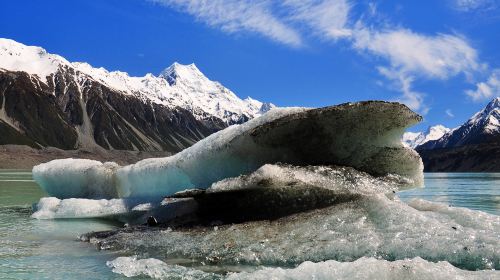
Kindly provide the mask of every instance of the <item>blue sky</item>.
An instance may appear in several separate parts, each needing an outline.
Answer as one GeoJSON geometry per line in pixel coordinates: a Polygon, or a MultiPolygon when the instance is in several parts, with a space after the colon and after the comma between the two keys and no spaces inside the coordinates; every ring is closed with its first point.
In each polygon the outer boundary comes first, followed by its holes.
{"type": "Polygon", "coordinates": [[[373,99],[402,101],[424,116],[425,122],[411,130],[419,130],[438,123],[451,127],[459,125],[494,97],[500,95],[500,0],[351,1],[347,0],[218,0],[206,1],[184,0],[63,0],[41,1],[16,0],[3,2],[0,20],[0,37],[10,38],[25,44],[42,46],[50,52],[59,54],[71,61],[83,61],[112,70],[120,70],[141,76],[149,72],[156,74],[173,62],[188,63],[194,62],[209,78],[219,81],[242,97],[248,96],[282,106],[324,106],[343,102],[373,99]]]}

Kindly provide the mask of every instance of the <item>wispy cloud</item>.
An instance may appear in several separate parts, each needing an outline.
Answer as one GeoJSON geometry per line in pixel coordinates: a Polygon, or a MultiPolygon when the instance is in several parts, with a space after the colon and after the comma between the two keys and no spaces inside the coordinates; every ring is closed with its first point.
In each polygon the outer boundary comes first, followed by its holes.
{"type": "Polygon", "coordinates": [[[392,68],[402,72],[430,78],[446,79],[459,73],[468,73],[476,71],[480,66],[478,62],[476,50],[469,45],[466,40],[458,36],[446,34],[440,34],[433,36],[429,36],[415,33],[407,29],[392,29],[381,31],[363,28],[355,32],[354,46],[358,49],[367,51],[384,58],[388,60],[392,68]]]}
{"type": "Polygon", "coordinates": [[[351,36],[351,31],[347,26],[350,8],[351,8],[349,2],[342,0],[327,0],[323,1],[305,0],[285,0],[282,5],[289,10],[288,19],[293,21],[304,22],[313,32],[317,36],[328,39],[336,39],[351,36]]]}
{"type": "Polygon", "coordinates": [[[273,14],[271,1],[257,0],[191,0],[151,0],[151,1],[174,8],[192,15],[201,21],[211,26],[220,28],[226,32],[232,33],[245,31],[257,33],[276,41],[292,46],[299,46],[303,43],[300,33],[293,28],[287,25],[284,21],[273,14]]]}
{"type": "Polygon", "coordinates": [[[384,59],[388,65],[378,68],[381,74],[400,85],[399,90],[402,94],[401,101],[407,104],[410,108],[424,113],[429,108],[424,103],[424,94],[411,89],[415,79],[419,78],[444,80],[461,73],[468,76],[482,67],[478,60],[476,49],[471,47],[465,39],[459,36],[446,34],[428,35],[419,34],[407,29],[396,29],[374,30],[361,26],[353,32],[353,46],[360,51],[367,52],[384,59]]]}
{"type": "Polygon", "coordinates": [[[452,111],[451,109],[447,109],[446,111],[445,109],[445,114],[450,118],[454,118],[455,116],[452,111]]]}
{"type": "Polygon", "coordinates": [[[482,101],[491,99],[491,98],[500,96],[500,69],[497,69],[492,71],[492,72],[488,79],[484,82],[480,82],[476,84],[476,88],[473,90],[466,90],[466,94],[475,101],[482,101]]]}

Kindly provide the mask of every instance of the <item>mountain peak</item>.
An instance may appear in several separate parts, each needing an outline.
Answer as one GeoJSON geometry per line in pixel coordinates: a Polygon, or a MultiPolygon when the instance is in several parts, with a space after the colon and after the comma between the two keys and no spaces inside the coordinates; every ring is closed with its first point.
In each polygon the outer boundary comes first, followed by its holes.
{"type": "Polygon", "coordinates": [[[405,132],[402,138],[402,142],[406,145],[415,148],[428,142],[433,141],[439,139],[444,135],[450,131],[450,129],[442,125],[437,125],[433,126],[429,126],[426,132],[405,132]]]}
{"type": "Polygon", "coordinates": [[[194,63],[188,64],[187,65],[178,63],[179,62],[174,62],[172,65],[166,68],[160,73],[159,77],[162,77],[166,79],[170,85],[176,84],[177,80],[181,79],[185,80],[189,80],[191,81],[199,79],[207,79],[201,71],[197,67],[194,63]]]}
{"type": "Polygon", "coordinates": [[[500,108],[500,97],[498,97],[494,98],[492,101],[491,100],[488,104],[485,109],[486,111],[490,112],[495,109],[500,108]]]}
{"type": "Polygon", "coordinates": [[[45,49],[37,46],[28,46],[10,39],[0,38],[0,69],[3,69],[13,71],[22,71],[32,75],[36,75],[43,79],[44,79],[51,74],[57,71],[60,65],[69,65],[70,63],[61,56],[48,53],[45,49]]]}
{"type": "Polygon", "coordinates": [[[484,128],[490,130],[493,128],[498,129],[498,125],[500,118],[500,97],[496,97],[491,101],[487,104],[485,108],[475,114],[467,123],[471,125],[475,125],[478,124],[486,127],[484,128]]]}
{"type": "Polygon", "coordinates": [[[98,68],[84,62],[69,62],[61,56],[49,53],[40,47],[24,45],[13,40],[0,38],[0,72],[9,71],[22,71],[32,75],[36,75],[42,83],[47,82],[47,78],[60,71],[74,70],[74,76],[80,82],[90,79],[126,95],[137,96],[142,100],[149,100],[155,103],[170,107],[180,107],[192,112],[196,118],[204,119],[210,116],[215,116],[229,124],[237,123],[260,115],[272,108],[273,104],[265,104],[256,100],[243,100],[221,84],[207,78],[194,63],[185,65],[175,62],[167,68],[157,77],[151,74],[141,77],[134,77],[125,72],[117,71],[109,71],[102,67],[98,68]]]}

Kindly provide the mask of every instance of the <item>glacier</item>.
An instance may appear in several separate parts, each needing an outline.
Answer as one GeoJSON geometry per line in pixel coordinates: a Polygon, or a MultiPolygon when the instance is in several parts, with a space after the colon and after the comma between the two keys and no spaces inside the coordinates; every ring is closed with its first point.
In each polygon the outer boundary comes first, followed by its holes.
{"type": "Polygon", "coordinates": [[[296,108],[274,109],[260,117],[243,124],[229,127],[206,138],[177,154],[165,158],[147,159],[131,165],[120,167],[115,164],[76,159],[56,160],[33,167],[33,178],[49,195],[61,198],[156,198],[170,195],[179,191],[192,188],[206,189],[217,181],[253,172],[265,164],[278,162],[301,166],[306,165],[336,165],[349,166],[376,176],[392,174],[403,176],[412,181],[412,185],[422,185],[422,163],[417,153],[401,144],[400,137],[406,128],[420,121],[422,118],[403,105],[396,103],[371,101],[369,102],[349,103],[317,109],[296,108]]]}

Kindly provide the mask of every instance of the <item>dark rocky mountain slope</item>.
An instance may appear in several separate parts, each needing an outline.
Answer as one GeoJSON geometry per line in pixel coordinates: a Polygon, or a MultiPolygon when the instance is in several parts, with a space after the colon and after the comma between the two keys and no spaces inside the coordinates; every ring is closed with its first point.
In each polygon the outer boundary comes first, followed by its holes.
{"type": "Polygon", "coordinates": [[[432,172],[500,172],[500,98],[495,98],[483,109],[470,118],[469,120],[459,127],[450,131],[437,140],[429,141],[417,147],[416,150],[421,156],[424,163],[425,171],[432,172]]]}
{"type": "Polygon", "coordinates": [[[240,123],[259,115],[273,107],[250,98],[243,100],[217,82],[211,81],[203,75],[195,65],[183,65],[176,63],[166,69],[158,76],[148,74],[143,77],[131,77],[125,72],[110,72],[102,68],[95,68],[85,63],[71,63],[59,56],[47,53],[43,48],[27,46],[8,39],[0,39],[0,145],[12,144],[27,145],[34,148],[53,147],[66,150],[84,149],[92,151],[99,150],[166,151],[175,153],[189,146],[212,133],[235,123],[240,123]]]}

